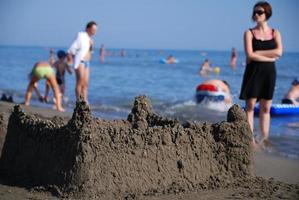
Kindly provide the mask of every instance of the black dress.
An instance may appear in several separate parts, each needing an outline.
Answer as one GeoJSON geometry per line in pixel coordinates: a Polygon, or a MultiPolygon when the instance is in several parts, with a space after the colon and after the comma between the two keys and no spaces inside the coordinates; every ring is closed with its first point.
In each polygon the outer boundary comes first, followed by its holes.
{"type": "MultiPolygon", "coordinates": [[[[273,97],[276,79],[276,73],[275,62],[268,62],[252,61],[247,64],[243,78],[242,86],[240,95],[239,99],[244,99],[246,100],[252,98],[271,100],[273,97]]],[[[270,40],[266,40],[262,41],[263,40],[256,39],[251,28],[250,30],[253,35],[252,43],[253,51],[262,50],[268,50],[275,49],[277,45],[274,38],[270,40]]],[[[274,28],[271,33],[274,34],[274,28]]]]}

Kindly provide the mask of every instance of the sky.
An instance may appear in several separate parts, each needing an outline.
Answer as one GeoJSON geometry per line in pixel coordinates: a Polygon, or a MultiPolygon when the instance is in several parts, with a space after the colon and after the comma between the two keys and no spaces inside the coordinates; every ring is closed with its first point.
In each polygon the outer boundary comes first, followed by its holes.
{"type": "MultiPolygon", "coordinates": [[[[87,22],[93,20],[98,23],[98,33],[93,37],[97,48],[104,43],[107,48],[161,49],[219,50],[229,50],[233,47],[243,51],[243,35],[244,31],[255,25],[251,18],[252,8],[257,1],[249,0],[0,0],[0,45],[12,45],[54,47],[68,47],[74,39],[77,33],[85,28],[87,22]]],[[[290,52],[299,52],[299,0],[269,0],[273,10],[273,15],[269,21],[269,25],[281,32],[284,49],[290,52]]]]}

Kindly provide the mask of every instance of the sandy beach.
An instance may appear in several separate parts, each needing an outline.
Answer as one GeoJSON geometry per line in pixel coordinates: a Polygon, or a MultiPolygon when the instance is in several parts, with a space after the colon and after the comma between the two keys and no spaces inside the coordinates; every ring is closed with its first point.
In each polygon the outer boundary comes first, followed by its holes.
{"type": "MultiPolygon", "coordinates": [[[[256,176],[264,178],[262,179],[256,178],[246,186],[239,186],[216,189],[198,190],[190,192],[184,192],[182,191],[165,194],[157,194],[146,196],[138,196],[130,195],[125,198],[129,199],[147,199],[151,200],[156,199],[189,199],[187,200],[196,199],[258,199],[262,198],[269,199],[277,199],[282,198],[291,199],[299,197],[299,185],[298,187],[299,179],[299,160],[292,160],[268,154],[262,151],[254,153],[253,170],[256,176]],[[264,184],[264,182],[267,182],[267,189],[259,187],[264,184]],[[291,186],[287,184],[293,184],[291,186]]],[[[61,199],[58,197],[54,196],[48,191],[43,188],[36,188],[32,189],[24,187],[7,185],[1,181],[0,190],[0,199],[61,199]]],[[[72,117],[72,113],[63,113],[52,110],[34,107],[25,108],[22,106],[25,113],[32,114],[41,119],[50,119],[55,116],[61,117],[65,123],[72,117]]],[[[8,119],[13,109],[14,104],[4,102],[0,102],[0,149],[2,150],[6,134],[6,128],[8,123],[8,119]]]]}
{"type": "Polygon", "coordinates": [[[299,48],[298,37],[299,0],[274,1],[219,1],[215,2],[206,0],[176,1],[169,2],[165,1],[63,1],[0,1],[0,71],[0,200],[48,200],[68,199],[91,200],[163,200],[282,199],[299,200],[299,48]],[[50,8],[55,14],[44,14],[50,8]]]}

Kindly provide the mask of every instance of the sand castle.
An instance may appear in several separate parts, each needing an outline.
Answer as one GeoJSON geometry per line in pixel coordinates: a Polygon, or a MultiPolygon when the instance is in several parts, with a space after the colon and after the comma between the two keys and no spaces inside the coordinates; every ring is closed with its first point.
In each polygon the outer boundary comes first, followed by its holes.
{"type": "Polygon", "coordinates": [[[252,155],[250,150],[251,132],[244,113],[241,107],[237,105],[232,106],[228,112],[227,121],[214,124],[203,123],[199,124],[188,122],[181,124],[176,120],[163,118],[153,113],[151,104],[145,96],[139,96],[135,100],[132,110],[127,120],[103,120],[92,117],[90,108],[82,101],[77,102],[71,120],[65,124],[60,118],[56,117],[50,120],[41,119],[33,115],[23,113],[20,106],[15,106],[9,120],[6,139],[4,145],[0,162],[1,170],[1,176],[13,184],[23,185],[27,187],[42,187],[62,196],[72,196],[80,198],[125,198],[146,195],[172,193],[210,189],[225,188],[236,184],[241,185],[254,177],[252,170],[252,155]]]}

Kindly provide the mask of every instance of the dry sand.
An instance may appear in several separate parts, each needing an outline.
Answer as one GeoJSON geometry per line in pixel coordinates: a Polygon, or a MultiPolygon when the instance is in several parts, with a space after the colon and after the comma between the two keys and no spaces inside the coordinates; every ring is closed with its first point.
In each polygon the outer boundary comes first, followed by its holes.
{"type": "MultiPolygon", "coordinates": [[[[80,167],[87,168],[92,172],[93,179],[84,180],[87,191],[93,193],[92,198],[101,198],[101,193],[105,190],[93,189],[92,186],[102,187],[110,190],[112,195],[105,197],[124,199],[245,199],[278,199],[282,198],[289,199],[298,199],[299,195],[298,178],[299,162],[269,155],[262,152],[254,154],[254,173],[264,178],[257,178],[248,167],[248,159],[240,170],[235,169],[237,161],[232,160],[231,168],[219,172],[219,166],[216,162],[228,162],[228,159],[210,158],[216,155],[210,149],[214,144],[207,134],[205,138],[194,136],[193,141],[198,144],[196,139],[206,143],[202,149],[193,150],[194,146],[181,139],[177,145],[166,139],[160,138],[151,138],[147,136],[154,133],[177,131],[186,132],[185,127],[196,131],[203,127],[212,129],[213,125],[199,126],[191,124],[181,127],[175,120],[163,119],[151,113],[151,106],[141,101],[136,101],[128,120],[108,121],[90,118],[89,121],[93,123],[91,134],[92,140],[97,140],[97,143],[88,143],[102,145],[86,150],[86,152],[98,150],[92,154],[94,161],[86,159],[88,166],[81,163],[80,167]],[[140,130],[141,141],[147,140],[148,144],[147,157],[142,159],[150,168],[144,167],[144,163],[134,165],[141,158],[135,144],[129,148],[120,141],[114,141],[114,147],[112,151],[110,146],[106,146],[105,140],[114,138],[110,132],[114,131],[121,141],[127,137],[126,132],[140,130]],[[136,170],[140,177],[135,180],[132,176],[125,186],[119,183],[127,181],[123,176],[127,177],[136,170]],[[163,156],[156,158],[150,156],[153,147],[158,148],[163,156]],[[158,162],[160,158],[160,172],[153,169],[149,162],[158,162]],[[176,163],[176,168],[172,168],[172,165],[167,163],[173,159],[170,157],[182,157],[176,163]],[[147,189],[156,187],[154,183],[158,183],[162,181],[158,190],[149,192],[147,189]],[[104,164],[110,162],[101,158],[116,157],[110,163],[109,168],[104,164]],[[196,176],[195,169],[206,172],[197,174],[198,178],[194,180],[190,177],[196,176]],[[197,164],[193,159],[197,157],[201,158],[201,164],[197,164]],[[187,154],[202,151],[201,155],[193,156],[187,154]],[[173,179],[178,185],[168,186],[173,179]],[[209,183],[204,182],[207,178],[213,176],[209,183]],[[130,150],[129,154],[123,154],[122,150],[130,150]],[[122,165],[124,161],[128,163],[125,170],[122,165]],[[99,132],[107,136],[98,138],[99,132]],[[114,179],[119,182],[109,182],[109,178],[114,179]],[[165,144],[161,145],[157,143],[161,139],[165,144]],[[183,155],[176,155],[171,152],[179,152],[183,155]],[[107,176],[108,171],[112,174],[112,178],[107,176]],[[97,153],[107,152],[108,156],[97,153]],[[140,181],[141,178],[154,179],[140,181]],[[213,165],[216,169],[208,169],[213,165]],[[99,167],[100,171],[92,170],[99,167]],[[110,169],[115,164],[115,170],[110,169]],[[195,187],[194,183],[201,183],[195,187]],[[125,190],[132,191],[125,194],[125,190]],[[193,170],[187,172],[188,168],[193,170]],[[152,128],[155,123],[156,128],[152,128]],[[111,184],[108,188],[107,183],[111,184]],[[146,170],[141,172],[137,170],[146,170]],[[267,179],[272,177],[276,179],[267,179]],[[213,180],[217,178],[222,180],[213,180]],[[164,176],[163,178],[156,176],[164,176]]],[[[83,198],[87,196],[67,196],[58,188],[31,186],[28,182],[24,184],[10,183],[8,186],[7,181],[2,180],[0,187],[0,199],[59,199],[51,194],[52,192],[67,198],[83,198]]],[[[33,124],[42,119],[50,119],[54,116],[61,117],[50,120],[56,124],[66,124],[71,117],[71,113],[61,113],[51,110],[31,107],[25,109],[25,113],[36,114],[26,116],[33,124]]],[[[0,102],[0,148],[2,148],[6,134],[8,119],[13,108],[13,104],[0,102]]],[[[80,109],[73,117],[80,121],[87,120],[81,118],[89,111],[80,109]]],[[[224,122],[214,126],[226,129],[232,126],[224,122]]],[[[241,146],[241,151],[247,152],[247,146],[241,146]]],[[[235,113],[231,118],[240,117],[235,113]]],[[[249,156],[240,155],[243,159],[249,156]]],[[[129,143],[132,138],[127,138],[129,143]]],[[[138,143],[138,137],[134,141],[138,143]]],[[[56,167],[55,163],[50,167],[56,167]]],[[[85,173],[80,175],[84,177],[85,173]]]]}

